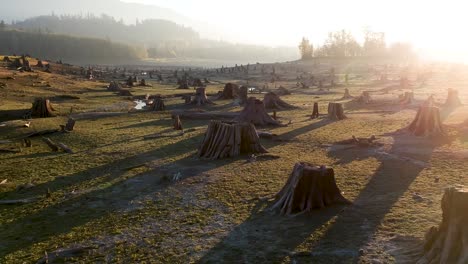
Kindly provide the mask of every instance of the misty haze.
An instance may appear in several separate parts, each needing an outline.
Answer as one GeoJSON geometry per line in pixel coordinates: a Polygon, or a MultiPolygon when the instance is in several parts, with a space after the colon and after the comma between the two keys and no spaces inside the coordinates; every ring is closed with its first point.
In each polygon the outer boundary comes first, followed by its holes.
{"type": "Polygon", "coordinates": [[[0,263],[379,263],[468,264],[468,130],[468,38],[463,35],[468,4],[454,0],[403,1],[339,0],[322,1],[126,0],[16,0],[0,2],[0,263]]]}

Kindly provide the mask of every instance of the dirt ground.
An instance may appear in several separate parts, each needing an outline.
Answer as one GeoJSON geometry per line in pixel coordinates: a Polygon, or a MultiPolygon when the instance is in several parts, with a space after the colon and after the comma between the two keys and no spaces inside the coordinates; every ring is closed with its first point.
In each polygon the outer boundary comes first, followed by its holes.
{"type": "MultiPolygon", "coordinates": [[[[460,66],[436,64],[408,67],[410,87],[403,89],[398,85],[402,67],[393,67],[388,82],[381,82],[368,65],[336,65],[336,86],[321,91],[317,88],[298,88],[296,77],[301,74],[326,75],[331,66],[326,64],[302,63],[285,63],[264,66],[269,70],[273,65],[281,80],[271,84],[268,73],[261,74],[260,66],[247,75],[238,73],[209,74],[208,94],[216,94],[228,81],[261,88],[267,82],[271,91],[282,85],[293,93],[280,98],[299,108],[277,112],[279,120],[288,126],[256,128],[278,134],[282,141],[261,139],[269,153],[258,156],[255,162],[248,162],[248,156],[212,161],[199,159],[196,154],[209,120],[181,119],[186,133],[178,135],[172,132],[171,111],[179,109],[236,112],[242,109],[230,100],[214,100],[215,105],[198,107],[186,106],[180,97],[167,97],[165,111],[155,112],[131,110],[133,103],[131,98],[119,96],[105,88],[110,80],[87,80],[72,75],[42,72],[22,73],[0,67],[0,149],[14,150],[0,152],[0,201],[26,199],[24,203],[0,206],[0,263],[35,263],[47,256],[49,263],[354,263],[414,263],[421,252],[420,247],[426,231],[441,220],[440,201],[445,187],[467,183],[468,130],[461,125],[468,116],[468,107],[441,108],[441,115],[447,134],[444,138],[414,137],[404,129],[414,118],[419,104],[433,93],[437,103],[444,103],[448,88],[458,89],[462,103],[468,103],[467,69],[460,66]],[[353,204],[348,206],[335,206],[294,217],[281,216],[269,209],[275,195],[284,184],[295,163],[301,161],[334,168],[338,187],[353,204]],[[51,152],[39,137],[32,138],[32,148],[25,148],[18,139],[34,131],[57,128],[66,122],[70,113],[77,120],[74,132],[48,134],[49,139],[69,145],[75,153],[51,152]],[[30,128],[23,127],[26,121],[14,117],[30,108],[34,97],[49,97],[56,110],[57,117],[32,119],[30,128]],[[365,148],[337,145],[337,141],[348,139],[353,135],[360,137],[376,136],[379,145],[365,148]],[[336,121],[326,119],[327,103],[343,102],[347,119],[336,121]],[[370,90],[372,101],[368,104],[355,103],[352,99],[340,100],[346,87],[354,97],[370,90]],[[413,90],[416,101],[410,105],[398,104],[398,95],[413,90]],[[424,82],[416,80],[417,71],[429,67],[433,75],[424,82]],[[319,102],[321,118],[310,119],[313,102],[319,102]],[[157,133],[172,136],[146,139],[157,133]],[[347,72],[348,84],[343,81],[347,72]]],[[[194,91],[176,89],[176,84],[147,80],[153,86],[132,88],[132,95],[159,94],[167,96],[194,91]]]]}

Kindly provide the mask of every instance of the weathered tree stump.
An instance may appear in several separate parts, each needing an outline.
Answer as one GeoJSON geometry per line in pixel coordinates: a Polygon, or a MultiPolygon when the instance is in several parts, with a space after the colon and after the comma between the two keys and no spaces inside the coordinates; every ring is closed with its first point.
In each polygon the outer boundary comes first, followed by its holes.
{"type": "Polygon", "coordinates": [[[74,127],[74,126],[76,122],[73,118],[69,118],[66,124],[67,125],[60,125],[61,129],[61,132],[69,132],[73,131],[74,127]]]}
{"type": "Polygon", "coordinates": [[[405,92],[405,94],[401,96],[400,97],[400,104],[407,105],[412,104],[414,101],[414,93],[412,92],[405,92]]]}
{"type": "Polygon", "coordinates": [[[363,91],[361,95],[356,99],[357,102],[367,104],[371,102],[371,100],[370,93],[367,91],[363,91]]]}
{"type": "Polygon", "coordinates": [[[344,113],[343,105],[340,103],[329,103],[328,108],[328,118],[337,120],[341,120],[347,118],[344,113]]]}
{"type": "Polygon", "coordinates": [[[308,212],[312,211],[314,209],[319,209],[336,204],[350,204],[350,201],[343,197],[336,183],[333,169],[322,166],[314,166],[310,164],[301,162],[302,163],[296,163],[293,170],[284,187],[276,195],[276,199],[272,209],[279,209],[282,215],[287,215],[308,212]]]}
{"type": "Polygon", "coordinates": [[[281,99],[280,98],[278,95],[272,92],[271,92],[264,94],[264,98],[263,102],[265,106],[266,109],[290,109],[295,108],[294,106],[287,103],[281,99]]]}
{"type": "Polygon", "coordinates": [[[452,89],[448,89],[448,95],[445,103],[444,104],[445,107],[457,107],[461,105],[463,105],[462,104],[458,96],[458,90],[452,89]]]}
{"type": "Polygon", "coordinates": [[[154,98],[152,104],[150,106],[150,111],[164,111],[165,109],[165,107],[164,100],[160,97],[159,96],[154,98]]]}
{"type": "Polygon", "coordinates": [[[122,86],[117,81],[114,81],[110,82],[110,83],[107,89],[109,91],[118,91],[122,90],[122,86]]]}
{"type": "Polygon", "coordinates": [[[313,106],[313,110],[311,118],[314,119],[319,117],[319,109],[318,104],[316,101],[313,106]]]}
{"type": "Polygon", "coordinates": [[[230,124],[217,121],[211,121],[206,132],[201,146],[200,146],[198,155],[203,158],[212,159],[212,160],[217,159],[237,156],[243,154],[267,153],[266,149],[261,145],[254,125],[250,123],[238,123],[230,124]]]}
{"type": "Polygon", "coordinates": [[[179,87],[178,85],[178,89],[188,89],[190,88],[188,84],[188,80],[185,78],[181,79],[179,79],[177,83],[178,83],[179,87]]]}
{"type": "Polygon", "coordinates": [[[147,84],[146,85],[146,81],[143,77],[140,81],[139,86],[146,86],[147,84]]]}
{"type": "Polygon", "coordinates": [[[37,67],[42,67],[40,68],[44,67],[44,65],[42,61],[43,60],[37,60],[36,68],[37,67]]]}
{"type": "Polygon", "coordinates": [[[274,120],[271,116],[269,116],[265,109],[263,102],[259,100],[254,97],[249,97],[244,108],[241,112],[238,117],[235,118],[235,121],[243,123],[252,123],[257,126],[276,125],[282,125],[278,121],[274,120]]]}
{"type": "Polygon", "coordinates": [[[229,99],[233,99],[237,97],[239,92],[239,86],[235,84],[231,83],[227,83],[224,87],[223,91],[222,92],[219,96],[218,99],[223,100],[229,99]]]}
{"type": "Polygon", "coordinates": [[[31,110],[31,116],[36,117],[42,118],[47,117],[51,117],[56,116],[51,112],[54,111],[54,110],[50,103],[50,100],[45,98],[36,98],[34,102],[33,103],[31,110]]]}
{"type": "Polygon", "coordinates": [[[446,135],[440,118],[440,113],[439,108],[435,107],[431,107],[421,106],[419,108],[415,118],[409,126],[408,128],[410,132],[416,136],[435,136],[446,135]]]}
{"type": "Polygon", "coordinates": [[[248,99],[248,87],[244,86],[242,86],[239,88],[239,92],[238,97],[240,101],[240,104],[243,105],[247,103],[248,99]]]}
{"type": "Polygon", "coordinates": [[[343,97],[341,98],[342,100],[345,99],[349,99],[354,98],[351,94],[350,96],[349,89],[347,88],[345,88],[345,91],[343,97]]]}
{"type": "Polygon", "coordinates": [[[198,87],[205,87],[205,86],[201,80],[202,79],[196,78],[193,80],[193,85],[191,86],[198,87]]]}
{"type": "Polygon", "coordinates": [[[194,104],[198,106],[209,104],[213,104],[207,97],[206,93],[206,89],[204,87],[200,87],[196,89],[196,94],[194,98],[191,102],[191,104],[194,104]]]}
{"type": "Polygon", "coordinates": [[[132,76],[131,77],[130,75],[126,81],[126,85],[130,87],[133,87],[134,83],[134,80],[132,76]]]}
{"type": "Polygon", "coordinates": [[[174,130],[183,130],[182,124],[180,119],[179,115],[174,115],[176,116],[173,116],[174,123],[173,124],[174,130]]]}
{"type": "Polygon", "coordinates": [[[438,227],[433,227],[427,232],[425,237],[424,254],[417,264],[439,264],[450,263],[459,264],[468,263],[468,189],[462,188],[451,187],[446,189],[441,202],[442,212],[442,221],[438,227]]]}

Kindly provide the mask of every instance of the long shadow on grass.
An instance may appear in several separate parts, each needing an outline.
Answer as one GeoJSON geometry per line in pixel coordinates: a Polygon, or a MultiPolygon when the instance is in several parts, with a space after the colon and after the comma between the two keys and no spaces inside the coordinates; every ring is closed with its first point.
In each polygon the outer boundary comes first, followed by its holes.
{"type": "MultiPolygon", "coordinates": [[[[228,160],[212,163],[208,166],[191,156],[161,166],[157,166],[151,171],[146,171],[129,178],[123,177],[126,171],[120,164],[140,162],[139,158],[151,156],[161,157],[161,153],[172,153],[163,157],[169,158],[186,152],[185,148],[176,147],[181,144],[181,141],[156,150],[152,150],[142,154],[108,164],[69,176],[61,182],[57,180],[36,187],[42,189],[50,187],[52,192],[67,185],[76,184],[104,174],[108,174],[104,182],[114,180],[116,182],[93,187],[89,190],[79,190],[74,194],[68,193],[66,197],[62,197],[63,201],[36,211],[28,215],[3,225],[0,231],[0,259],[6,255],[21,249],[26,250],[32,245],[45,241],[58,235],[68,233],[74,228],[79,227],[91,221],[102,218],[116,210],[131,207],[131,202],[140,197],[153,194],[164,189],[172,184],[171,177],[175,172],[182,172],[182,179],[196,176],[206,171],[226,164],[234,160],[228,160]]],[[[182,142],[191,142],[194,138],[188,138],[182,142]]],[[[12,207],[2,207],[1,210],[8,210],[12,207]]]]}
{"type": "Polygon", "coordinates": [[[339,213],[343,208],[339,206],[327,208],[321,211],[315,211],[311,213],[294,217],[281,216],[266,209],[258,212],[256,209],[267,206],[267,202],[258,202],[252,211],[250,217],[244,222],[236,227],[220,242],[206,253],[197,263],[279,263],[285,258],[295,251],[298,246],[303,243],[318,229],[339,213]]]}

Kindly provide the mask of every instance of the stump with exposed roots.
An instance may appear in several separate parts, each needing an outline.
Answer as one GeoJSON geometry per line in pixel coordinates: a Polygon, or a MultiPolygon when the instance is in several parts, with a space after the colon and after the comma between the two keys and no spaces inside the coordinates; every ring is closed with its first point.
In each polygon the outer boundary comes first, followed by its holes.
{"type": "Polygon", "coordinates": [[[31,110],[31,116],[36,117],[42,118],[47,117],[52,117],[56,116],[51,112],[55,111],[51,104],[50,105],[50,100],[45,98],[36,98],[34,102],[33,103],[31,110]]]}
{"type": "Polygon", "coordinates": [[[244,108],[241,112],[238,117],[235,118],[235,121],[243,123],[252,123],[257,126],[277,125],[281,125],[279,121],[274,120],[266,111],[265,107],[262,101],[259,100],[254,97],[249,97],[246,103],[244,108]]]}
{"type": "Polygon", "coordinates": [[[163,111],[165,110],[165,106],[164,101],[160,96],[154,98],[152,103],[150,105],[149,110],[152,111],[163,111]]]}
{"type": "Polygon", "coordinates": [[[265,94],[263,102],[265,106],[266,109],[290,109],[295,108],[294,106],[287,103],[281,99],[280,98],[278,95],[272,92],[270,92],[265,94]]]}
{"type": "Polygon", "coordinates": [[[250,123],[235,123],[231,124],[218,121],[211,121],[206,132],[198,154],[200,157],[214,160],[214,159],[218,159],[238,156],[242,154],[246,154],[267,153],[267,151],[260,143],[260,141],[254,125],[250,123]]]}
{"type": "Polygon", "coordinates": [[[296,163],[291,174],[283,188],[276,195],[276,199],[271,209],[278,209],[282,215],[288,215],[309,212],[315,209],[319,209],[336,204],[350,204],[350,201],[343,197],[336,183],[333,169],[322,166],[314,166],[310,164],[301,162],[302,163],[296,163]]]}
{"type": "Polygon", "coordinates": [[[223,91],[222,92],[219,96],[218,99],[223,100],[230,99],[234,99],[238,96],[239,90],[239,86],[235,84],[229,83],[227,83],[224,87],[223,91]]]}
{"type": "Polygon", "coordinates": [[[109,85],[107,89],[109,91],[118,91],[122,90],[122,86],[116,81],[112,81],[109,85]]]}
{"type": "Polygon", "coordinates": [[[441,203],[442,211],[442,223],[437,227],[433,227],[427,232],[425,238],[424,255],[416,264],[448,263],[461,264],[468,263],[468,204],[468,189],[452,187],[446,189],[441,203]]]}
{"type": "Polygon", "coordinates": [[[448,89],[448,95],[445,103],[444,104],[445,107],[457,107],[461,105],[463,105],[462,104],[458,96],[458,90],[452,89],[448,89]]]}
{"type": "Polygon", "coordinates": [[[196,89],[196,94],[191,103],[192,104],[199,106],[209,104],[213,104],[213,102],[208,99],[206,93],[206,89],[202,87],[200,87],[196,89]]]}
{"type": "Polygon", "coordinates": [[[440,113],[439,108],[432,106],[420,106],[415,118],[409,126],[408,128],[411,133],[416,136],[437,136],[446,135],[440,118],[440,113]]]}
{"type": "Polygon", "coordinates": [[[344,99],[349,99],[354,98],[354,97],[350,95],[349,90],[348,88],[345,88],[345,92],[343,97],[341,98],[344,99]]]}
{"type": "Polygon", "coordinates": [[[367,104],[371,102],[371,100],[370,93],[367,91],[363,91],[361,95],[357,98],[356,97],[356,101],[359,103],[362,103],[367,104]]]}
{"type": "Polygon", "coordinates": [[[329,103],[328,108],[328,118],[336,120],[341,120],[347,118],[344,113],[343,105],[340,103],[329,103]]]}
{"type": "Polygon", "coordinates": [[[414,93],[412,92],[405,92],[405,94],[401,96],[400,97],[400,104],[407,105],[412,104],[414,101],[414,93]]]}
{"type": "Polygon", "coordinates": [[[316,101],[313,106],[313,110],[311,118],[314,119],[319,117],[319,109],[318,104],[316,101]]]}

